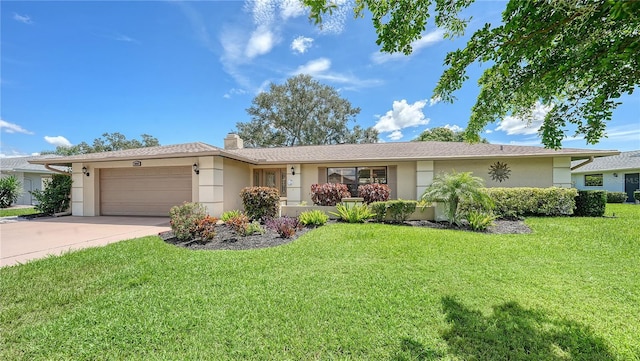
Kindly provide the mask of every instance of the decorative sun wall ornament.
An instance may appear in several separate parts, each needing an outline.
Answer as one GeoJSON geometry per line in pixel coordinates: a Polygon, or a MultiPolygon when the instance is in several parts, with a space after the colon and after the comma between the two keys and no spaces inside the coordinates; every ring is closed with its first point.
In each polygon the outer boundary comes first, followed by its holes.
{"type": "Polygon", "coordinates": [[[488,172],[492,179],[492,180],[500,182],[509,179],[509,178],[511,171],[507,165],[506,163],[502,163],[498,161],[497,161],[489,167],[489,172],[488,172]]]}

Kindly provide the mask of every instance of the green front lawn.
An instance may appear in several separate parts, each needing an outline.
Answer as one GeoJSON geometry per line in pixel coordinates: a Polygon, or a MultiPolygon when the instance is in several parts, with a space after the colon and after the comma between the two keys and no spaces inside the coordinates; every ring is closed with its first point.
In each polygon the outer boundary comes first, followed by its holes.
{"type": "Polygon", "coordinates": [[[39,213],[36,209],[32,207],[27,207],[29,208],[12,208],[0,209],[0,217],[17,216],[27,215],[39,213]]]}
{"type": "Polygon", "coordinates": [[[251,251],[190,251],[166,244],[156,237],[143,238],[0,269],[0,360],[98,359],[179,360],[227,359],[350,360],[631,360],[640,358],[640,241],[639,232],[640,206],[609,204],[607,214],[618,218],[534,218],[527,221],[535,233],[526,235],[496,235],[373,224],[338,224],[322,227],[285,246],[251,251]]]}

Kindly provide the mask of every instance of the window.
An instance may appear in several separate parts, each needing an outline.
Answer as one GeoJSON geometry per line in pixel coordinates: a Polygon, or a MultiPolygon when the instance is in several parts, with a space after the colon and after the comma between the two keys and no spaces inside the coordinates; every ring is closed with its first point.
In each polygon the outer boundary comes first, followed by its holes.
{"type": "Polygon", "coordinates": [[[386,184],[387,182],[387,167],[351,167],[347,168],[327,168],[327,179],[328,183],[341,183],[347,185],[348,189],[352,196],[357,196],[358,192],[357,188],[359,185],[375,183],[386,184]]]}
{"type": "Polygon", "coordinates": [[[585,177],[584,182],[585,186],[603,186],[603,174],[586,174],[585,177]]]}

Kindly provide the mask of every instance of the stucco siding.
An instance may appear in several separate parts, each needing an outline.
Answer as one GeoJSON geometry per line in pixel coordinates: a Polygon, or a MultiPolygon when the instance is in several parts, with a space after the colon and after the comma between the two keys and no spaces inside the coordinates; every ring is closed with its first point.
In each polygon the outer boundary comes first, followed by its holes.
{"type": "MultiPolygon", "coordinates": [[[[238,209],[243,209],[242,201],[239,194],[242,189],[251,185],[250,168],[248,164],[233,160],[224,158],[224,171],[222,175],[224,180],[224,195],[224,211],[238,209]]],[[[221,211],[220,214],[212,214],[217,217],[221,217],[221,211]]]]}
{"type": "Polygon", "coordinates": [[[451,161],[435,161],[434,164],[435,175],[454,171],[461,172],[472,172],[474,176],[484,179],[486,187],[550,187],[554,185],[553,178],[553,158],[535,158],[505,159],[495,158],[493,159],[463,160],[451,161]],[[492,179],[489,173],[489,167],[498,161],[502,163],[506,163],[510,171],[509,178],[501,182],[492,179]]]}

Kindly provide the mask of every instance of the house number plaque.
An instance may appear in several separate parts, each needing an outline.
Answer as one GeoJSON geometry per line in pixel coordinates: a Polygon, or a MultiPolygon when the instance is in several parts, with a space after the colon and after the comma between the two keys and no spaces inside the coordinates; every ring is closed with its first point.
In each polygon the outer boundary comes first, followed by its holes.
{"type": "Polygon", "coordinates": [[[142,162],[138,160],[137,161],[133,161],[133,165],[134,167],[138,167],[142,165],[142,162]]]}

